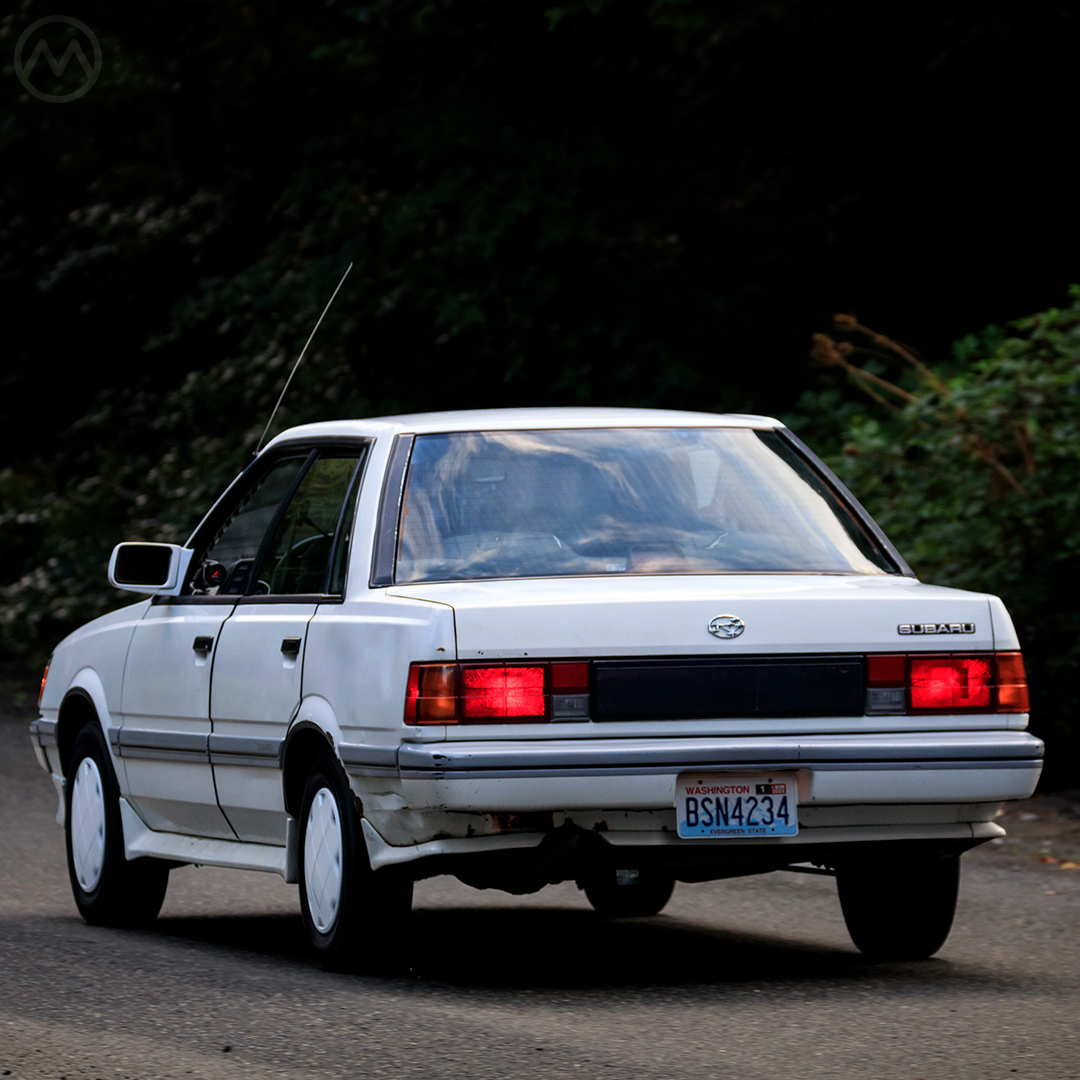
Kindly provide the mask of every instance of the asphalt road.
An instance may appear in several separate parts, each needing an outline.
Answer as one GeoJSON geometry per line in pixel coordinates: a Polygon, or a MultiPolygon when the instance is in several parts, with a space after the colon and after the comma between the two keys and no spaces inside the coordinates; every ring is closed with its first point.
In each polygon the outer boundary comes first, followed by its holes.
{"type": "Polygon", "coordinates": [[[1080,1077],[1080,871],[1038,861],[1038,852],[1073,843],[1071,832],[967,855],[956,929],[938,957],[925,963],[868,965],[849,944],[831,879],[789,874],[678,888],[665,914],[652,919],[603,922],[571,884],[525,898],[476,892],[442,878],[419,885],[411,940],[413,977],[379,978],[326,975],[306,955],[294,888],[269,875],[191,868],[174,871],[162,916],[150,932],[93,929],[80,921],[70,897],[52,787],[33,759],[24,722],[9,712],[0,722],[0,1076],[78,1079],[298,1076],[463,1078],[574,1077],[660,1078],[949,1080],[1080,1077]]]}

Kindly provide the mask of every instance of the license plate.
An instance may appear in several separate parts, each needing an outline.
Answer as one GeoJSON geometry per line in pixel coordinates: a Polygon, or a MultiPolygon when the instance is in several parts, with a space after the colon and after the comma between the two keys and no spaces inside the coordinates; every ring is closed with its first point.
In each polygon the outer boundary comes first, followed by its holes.
{"type": "Polygon", "coordinates": [[[676,787],[677,830],[680,838],[720,838],[791,836],[798,834],[797,811],[797,786],[795,778],[789,775],[725,775],[689,773],[678,776],[676,787]]]}

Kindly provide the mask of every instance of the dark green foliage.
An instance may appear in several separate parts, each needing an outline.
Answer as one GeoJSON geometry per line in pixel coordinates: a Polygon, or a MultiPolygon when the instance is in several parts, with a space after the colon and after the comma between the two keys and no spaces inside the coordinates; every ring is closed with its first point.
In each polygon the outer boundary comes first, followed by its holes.
{"type": "MultiPolygon", "coordinates": [[[[8,653],[39,659],[66,630],[124,599],[105,585],[105,559],[118,539],[181,539],[249,456],[292,362],[347,263],[356,264],[290,392],[274,430],[310,419],[480,405],[620,404],[776,413],[792,407],[810,380],[800,343],[828,310],[850,306],[931,346],[1007,312],[1035,307],[1065,280],[1080,222],[1070,171],[1029,165],[1030,148],[1057,146],[1070,121],[1080,24],[1073,5],[914,3],[901,10],[858,0],[738,0],[720,5],[691,0],[376,0],[372,3],[203,0],[89,1],[77,13],[99,36],[104,61],[99,82],[76,103],[50,106],[30,97],[7,68],[0,83],[0,641],[8,653]],[[1057,241],[1033,258],[1032,236],[1057,241]]],[[[19,33],[53,7],[23,0],[0,19],[0,49],[8,65],[19,33]]],[[[843,425],[841,412],[823,412],[805,434],[815,444],[843,425]]]]}
{"type": "Polygon", "coordinates": [[[853,381],[885,400],[869,404],[846,401],[834,390],[806,394],[794,424],[809,433],[831,426],[834,438],[830,464],[865,504],[924,581],[999,594],[1010,608],[1023,648],[1032,689],[1033,729],[1048,740],[1051,777],[1062,782],[1071,779],[1067,765],[1080,754],[1080,683],[1076,677],[1080,661],[1080,505],[1080,287],[1072,287],[1072,304],[959,340],[950,361],[926,367],[904,349],[842,317],[836,322],[847,341],[818,336],[814,355],[823,362],[847,368],[853,381]]]}

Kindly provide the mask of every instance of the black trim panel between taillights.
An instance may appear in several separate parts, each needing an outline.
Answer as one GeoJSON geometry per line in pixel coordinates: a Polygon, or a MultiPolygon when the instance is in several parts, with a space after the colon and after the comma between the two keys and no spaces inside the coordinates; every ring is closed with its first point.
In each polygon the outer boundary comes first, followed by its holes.
{"type": "Polygon", "coordinates": [[[592,718],[599,721],[755,717],[779,717],[856,716],[864,714],[864,665],[862,656],[845,654],[773,657],[600,660],[594,662],[592,718]]]}

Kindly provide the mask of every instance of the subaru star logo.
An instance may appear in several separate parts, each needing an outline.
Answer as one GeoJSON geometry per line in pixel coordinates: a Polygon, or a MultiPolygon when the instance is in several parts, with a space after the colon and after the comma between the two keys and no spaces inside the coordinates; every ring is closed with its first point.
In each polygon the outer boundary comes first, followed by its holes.
{"type": "Polygon", "coordinates": [[[728,614],[724,614],[715,617],[708,623],[708,631],[716,637],[729,639],[740,636],[745,628],[745,623],[738,617],[728,614]]]}

